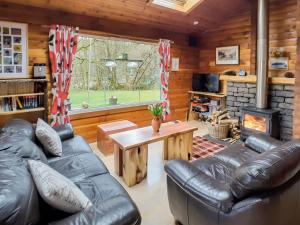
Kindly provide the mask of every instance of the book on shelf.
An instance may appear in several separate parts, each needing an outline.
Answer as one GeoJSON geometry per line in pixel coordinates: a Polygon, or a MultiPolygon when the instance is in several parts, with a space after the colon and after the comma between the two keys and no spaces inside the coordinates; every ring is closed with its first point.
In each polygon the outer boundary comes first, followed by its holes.
{"type": "Polygon", "coordinates": [[[0,98],[0,111],[4,112],[15,111],[25,109],[32,109],[36,108],[43,107],[44,103],[43,100],[43,96],[39,95],[34,95],[36,96],[26,96],[10,97],[6,97],[0,98]]]}

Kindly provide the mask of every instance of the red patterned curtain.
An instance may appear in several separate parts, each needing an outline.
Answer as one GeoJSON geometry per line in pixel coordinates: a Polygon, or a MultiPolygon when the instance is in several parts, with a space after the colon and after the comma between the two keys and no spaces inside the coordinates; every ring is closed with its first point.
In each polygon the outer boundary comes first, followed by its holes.
{"type": "Polygon", "coordinates": [[[170,41],[168,40],[160,40],[159,52],[161,61],[160,64],[161,84],[162,86],[161,91],[162,103],[164,108],[163,117],[164,121],[166,121],[170,120],[170,107],[168,91],[169,68],[170,66],[170,41]]]}
{"type": "Polygon", "coordinates": [[[72,74],[72,63],[74,56],[76,52],[78,39],[78,28],[71,27],[67,26],[57,25],[53,25],[50,30],[49,35],[49,50],[51,66],[52,74],[53,85],[52,89],[53,99],[51,109],[51,126],[56,126],[70,122],[70,120],[67,107],[65,107],[66,101],[68,97],[72,74]]]}

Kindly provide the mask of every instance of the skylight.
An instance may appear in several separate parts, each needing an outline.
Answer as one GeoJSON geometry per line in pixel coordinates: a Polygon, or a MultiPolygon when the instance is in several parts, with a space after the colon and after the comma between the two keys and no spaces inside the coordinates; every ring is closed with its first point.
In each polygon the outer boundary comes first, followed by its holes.
{"type": "Polygon", "coordinates": [[[171,9],[179,11],[184,13],[188,13],[202,2],[205,0],[152,0],[152,3],[156,5],[157,5],[171,9]]]}

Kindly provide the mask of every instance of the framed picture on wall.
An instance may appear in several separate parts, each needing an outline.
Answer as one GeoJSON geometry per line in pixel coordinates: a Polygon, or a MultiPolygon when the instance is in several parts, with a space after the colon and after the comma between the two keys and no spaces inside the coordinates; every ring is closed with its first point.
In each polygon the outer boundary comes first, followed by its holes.
{"type": "Polygon", "coordinates": [[[238,65],[240,60],[240,57],[239,46],[230,46],[226,47],[222,47],[216,48],[216,65],[238,65]]]}
{"type": "Polygon", "coordinates": [[[27,54],[28,44],[27,35],[28,29],[27,24],[10,22],[0,21],[0,79],[23,78],[28,78],[28,59],[27,54]]]}
{"type": "Polygon", "coordinates": [[[179,58],[172,58],[172,71],[179,71],[179,58]]]}
{"type": "Polygon", "coordinates": [[[287,57],[272,57],[270,58],[269,69],[272,70],[288,70],[289,66],[289,58],[287,57]]]}

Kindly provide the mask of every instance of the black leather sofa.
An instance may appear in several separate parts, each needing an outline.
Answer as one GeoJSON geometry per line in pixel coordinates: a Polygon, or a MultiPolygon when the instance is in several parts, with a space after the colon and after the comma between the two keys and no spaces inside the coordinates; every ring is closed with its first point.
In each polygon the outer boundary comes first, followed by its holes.
{"type": "Polygon", "coordinates": [[[23,120],[12,120],[3,127],[0,136],[0,225],[42,225],[46,224],[57,225],[139,225],[141,222],[141,216],[135,204],[123,188],[109,173],[107,169],[97,156],[93,154],[89,146],[81,136],[74,136],[71,125],[60,126],[56,129],[62,141],[63,149],[63,153],[62,157],[53,157],[45,155],[35,137],[34,127],[29,123],[23,120]],[[39,196],[30,174],[27,168],[27,159],[33,159],[43,161],[62,174],[73,181],[92,202],[93,206],[86,210],[72,215],[54,209],[48,206],[39,196]]]}
{"type": "Polygon", "coordinates": [[[264,135],[256,135],[248,138],[245,143],[231,146],[212,157],[197,160],[190,163],[189,162],[177,160],[169,162],[165,167],[167,174],[167,184],[170,209],[178,224],[189,225],[294,225],[300,225],[300,141],[296,140],[285,143],[280,142],[264,135]]]}

